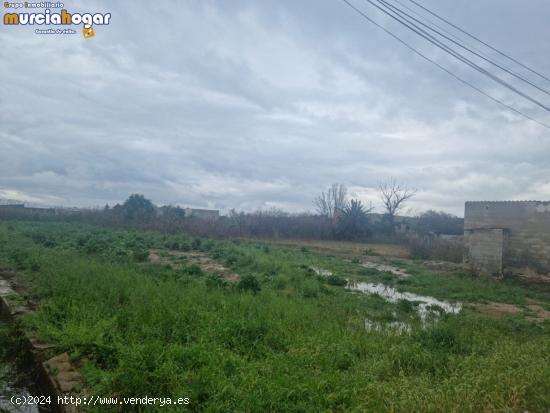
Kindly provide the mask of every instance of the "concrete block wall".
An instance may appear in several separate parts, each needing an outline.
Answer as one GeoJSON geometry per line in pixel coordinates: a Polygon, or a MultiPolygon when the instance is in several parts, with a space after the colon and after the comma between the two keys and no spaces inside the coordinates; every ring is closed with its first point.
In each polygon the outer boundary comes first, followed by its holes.
{"type": "MultiPolygon", "coordinates": [[[[466,240],[468,246],[468,238],[474,233],[481,230],[498,229],[505,230],[504,245],[502,253],[502,261],[503,267],[530,267],[544,273],[550,271],[550,202],[530,201],[511,201],[507,202],[467,202],[465,206],[465,219],[464,223],[466,240]]],[[[466,259],[476,255],[469,248],[466,259]]],[[[488,237],[485,242],[491,242],[488,237]]],[[[473,245],[477,245],[474,241],[473,245]]]]}
{"type": "Polygon", "coordinates": [[[503,262],[505,238],[505,231],[502,229],[475,229],[465,231],[466,261],[471,265],[472,269],[478,273],[489,275],[495,275],[500,276],[503,271],[503,262]]]}

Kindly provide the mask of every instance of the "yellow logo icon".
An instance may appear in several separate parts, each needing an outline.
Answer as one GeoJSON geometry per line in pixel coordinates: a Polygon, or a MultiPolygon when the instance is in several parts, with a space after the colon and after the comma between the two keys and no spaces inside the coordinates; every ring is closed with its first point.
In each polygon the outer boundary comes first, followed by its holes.
{"type": "Polygon", "coordinates": [[[82,32],[83,30],[83,36],[86,38],[90,38],[95,36],[94,30],[92,26],[89,24],[85,24],[83,27],[82,32]]]}

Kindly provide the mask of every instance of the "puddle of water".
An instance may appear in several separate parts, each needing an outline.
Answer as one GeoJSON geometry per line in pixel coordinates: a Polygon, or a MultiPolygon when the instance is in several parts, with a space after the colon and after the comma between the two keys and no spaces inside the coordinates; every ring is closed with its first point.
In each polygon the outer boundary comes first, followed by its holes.
{"type": "Polygon", "coordinates": [[[371,262],[363,262],[361,265],[366,268],[375,269],[382,272],[387,272],[391,273],[400,277],[407,277],[412,276],[399,268],[393,266],[382,264],[375,263],[371,262]]]}
{"type": "Polygon", "coordinates": [[[399,321],[387,322],[381,322],[365,319],[365,328],[367,331],[384,332],[401,335],[401,334],[410,333],[412,329],[411,325],[404,322],[399,321]]]}
{"type": "Polygon", "coordinates": [[[369,294],[377,294],[379,295],[388,301],[394,303],[400,300],[405,300],[413,302],[418,302],[418,311],[420,318],[424,321],[431,315],[437,316],[440,310],[446,313],[458,314],[461,310],[463,306],[459,303],[452,303],[436,299],[429,296],[423,296],[408,292],[400,292],[393,288],[383,284],[368,283],[362,282],[349,282],[348,288],[357,291],[369,294]]]}
{"type": "Polygon", "coordinates": [[[331,271],[317,267],[312,266],[310,267],[317,275],[321,276],[326,277],[332,276],[333,274],[331,271]]]}

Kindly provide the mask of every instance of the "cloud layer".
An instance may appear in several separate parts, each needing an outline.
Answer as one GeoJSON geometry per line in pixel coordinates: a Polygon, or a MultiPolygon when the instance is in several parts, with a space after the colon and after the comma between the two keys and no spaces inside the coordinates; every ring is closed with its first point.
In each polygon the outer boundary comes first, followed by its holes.
{"type": "MultiPolygon", "coordinates": [[[[227,209],[283,208],[292,211],[312,210],[312,198],[332,182],[346,183],[353,195],[378,206],[376,183],[390,176],[420,190],[410,206],[412,212],[433,208],[461,214],[465,200],[550,199],[550,131],[506,111],[417,57],[361,18],[339,1],[224,1],[161,2],[146,6],[142,3],[80,2],[75,11],[112,12],[112,25],[96,28],[96,37],[35,35],[30,27],[1,27],[1,36],[0,155],[0,196],[52,204],[87,206],[118,202],[134,192],[143,193],[155,202],[227,209]]],[[[550,30],[544,18],[550,11],[549,3],[539,0],[520,4],[514,1],[454,2],[431,2],[425,4],[549,75],[550,30]]],[[[358,2],[380,21],[441,62],[496,96],[547,122],[550,117],[477,76],[422,43],[358,2]]]]}

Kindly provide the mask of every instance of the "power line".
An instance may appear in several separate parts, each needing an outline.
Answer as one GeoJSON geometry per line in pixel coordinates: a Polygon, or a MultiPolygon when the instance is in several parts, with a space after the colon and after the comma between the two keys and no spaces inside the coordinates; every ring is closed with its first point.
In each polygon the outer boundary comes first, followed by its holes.
{"type": "Polygon", "coordinates": [[[451,76],[460,82],[475,90],[486,97],[513,112],[546,128],[550,130],[550,126],[520,111],[498,99],[490,95],[471,83],[452,72],[434,60],[425,55],[421,52],[395,34],[378,23],[352,4],[347,0],[340,0],[345,3],[357,13],[365,19],[377,27],[382,30],[409,49],[413,52],[451,76]]]}
{"type": "Polygon", "coordinates": [[[454,24],[448,20],[425,7],[417,2],[413,0],[408,0],[435,17],[444,22],[471,38],[477,41],[495,52],[519,65],[529,71],[550,82],[550,79],[544,75],[524,64],[507,54],[497,49],[474,35],[469,33],[465,30],[454,24]]]}
{"type": "Polygon", "coordinates": [[[509,83],[478,65],[452,48],[410,21],[404,20],[390,11],[378,5],[371,0],[364,0],[401,24],[446,52],[464,63],[498,83],[547,111],[550,111],[550,108],[541,102],[529,95],[521,91],[509,83]]]}
{"type": "Polygon", "coordinates": [[[542,92],[550,96],[550,92],[544,89],[508,68],[479,53],[466,45],[447,36],[429,25],[424,23],[390,3],[384,0],[377,0],[378,2],[391,9],[396,13],[400,15],[403,19],[407,19],[407,17],[415,21],[429,30],[448,40],[456,45],[480,58],[504,71],[509,74],[519,79],[542,92]]]}
{"type": "MultiPolygon", "coordinates": [[[[443,26],[439,25],[432,20],[428,19],[427,17],[416,11],[399,0],[394,0],[394,2],[398,4],[402,7],[431,24],[454,38],[463,41],[459,37],[450,31],[444,28],[443,26]]],[[[481,52],[480,50],[471,45],[468,45],[479,52],[481,52]]]]}
{"type": "MultiPolygon", "coordinates": [[[[478,47],[475,46],[471,43],[465,41],[457,35],[444,27],[438,24],[424,15],[403,3],[402,1],[398,0],[393,0],[393,2],[398,4],[402,7],[431,25],[437,28],[448,35],[460,42],[461,42],[477,52],[483,55],[487,58],[491,57],[483,51],[478,47]]],[[[504,65],[502,62],[499,64],[504,65]]]]}

